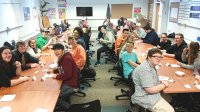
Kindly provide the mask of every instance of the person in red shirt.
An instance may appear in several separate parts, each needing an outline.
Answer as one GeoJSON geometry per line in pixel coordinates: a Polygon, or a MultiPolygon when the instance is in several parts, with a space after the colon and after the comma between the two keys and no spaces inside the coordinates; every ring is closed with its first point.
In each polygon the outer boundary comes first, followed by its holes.
{"type": "Polygon", "coordinates": [[[78,69],[75,62],[72,57],[71,53],[67,52],[65,54],[64,47],[61,43],[57,43],[56,45],[55,43],[52,49],[53,49],[55,54],[58,59],[58,65],[57,69],[50,69],[46,72],[51,73],[55,73],[53,77],[54,79],[58,80],[62,80],[63,82],[61,87],[61,91],[57,102],[57,106],[61,109],[63,110],[67,110],[70,106],[70,104],[66,100],[73,92],[74,94],[74,89],[79,87],[79,82],[78,69]]]}

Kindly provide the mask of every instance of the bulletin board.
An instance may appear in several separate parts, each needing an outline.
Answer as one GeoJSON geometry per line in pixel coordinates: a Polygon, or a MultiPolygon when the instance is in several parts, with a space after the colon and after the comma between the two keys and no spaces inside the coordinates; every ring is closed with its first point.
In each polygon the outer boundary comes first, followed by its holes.
{"type": "Polygon", "coordinates": [[[23,12],[22,14],[23,10],[21,4],[22,3],[4,3],[0,2],[0,14],[5,16],[1,16],[0,19],[0,32],[3,32],[14,28],[21,27],[23,24],[23,14],[22,16],[23,12]]]}
{"type": "Polygon", "coordinates": [[[183,24],[187,26],[190,26],[196,28],[200,28],[200,1],[198,0],[182,0],[179,4],[178,22],[179,24],[183,24]]]}
{"type": "Polygon", "coordinates": [[[115,19],[119,19],[119,17],[132,18],[133,4],[111,4],[111,13],[112,17],[110,18],[115,19]]]}

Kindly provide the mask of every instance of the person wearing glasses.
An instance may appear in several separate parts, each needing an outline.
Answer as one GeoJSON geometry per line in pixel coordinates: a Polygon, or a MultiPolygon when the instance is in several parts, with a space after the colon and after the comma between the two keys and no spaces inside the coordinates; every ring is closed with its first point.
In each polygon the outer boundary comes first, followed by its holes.
{"type": "Polygon", "coordinates": [[[146,61],[145,61],[134,69],[132,76],[132,79],[135,85],[135,92],[131,97],[132,102],[133,104],[137,104],[142,107],[151,111],[152,112],[174,112],[174,110],[172,106],[164,99],[163,99],[161,95],[161,91],[168,87],[169,83],[168,81],[159,81],[159,78],[155,66],[159,65],[163,57],[162,58],[162,53],[158,48],[154,48],[149,50],[147,56],[146,61]]]}
{"type": "Polygon", "coordinates": [[[164,56],[174,58],[178,61],[183,62],[181,55],[182,55],[183,49],[187,47],[187,43],[184,41],[184,37],[183,34],[179,33],[177,35],[176,33],[174,40],[175,40],[175,44],[174,44],[169,48],[167,49],[166,53],[163,54],[164,56]]]}
{"type": "Polygon", "coordinates": [[[0,87],[9,87],[14,86],[29,80],[29,77],[20,77],[16,79],[12,79],[13,77],[18,76],[19,76],[22,70],[21,69],[21,63],[18,61],[14,61],[13,55],[12,54],[11,49],[5,46],[4,46],[0,48],[0,87]]]}
{"type": "Polygon", "coordinates": [[[168,40],[167,33],[162,33],[161,36],[161,40],[159,44],[158,46],[157,44],[157,48],[161,49],[162,50],[166,50],[171,47],[171,42],[172,41],[168,40]]]}

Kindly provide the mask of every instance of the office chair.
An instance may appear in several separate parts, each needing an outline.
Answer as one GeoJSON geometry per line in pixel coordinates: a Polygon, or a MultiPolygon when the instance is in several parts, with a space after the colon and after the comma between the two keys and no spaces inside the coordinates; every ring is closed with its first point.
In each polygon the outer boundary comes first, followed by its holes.
{"type": "Polygon", "coordinates": [[[118,67],[119,65],[118,70],[118,75],[120,76],[116,77],[111,77],[110,80],[114,80],[115,81],[114,86],[117,86],[123,83],[125,83],[126,85],[127,79],[124,78],[123,73],[123,67],[122,62],[123,61],[119,60],[119,64],[118,67]]]}

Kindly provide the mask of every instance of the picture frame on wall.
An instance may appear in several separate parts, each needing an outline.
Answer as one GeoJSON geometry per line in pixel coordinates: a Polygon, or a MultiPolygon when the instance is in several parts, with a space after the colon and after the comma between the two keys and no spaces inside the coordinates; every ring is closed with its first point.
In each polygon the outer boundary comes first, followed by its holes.
{"type": "Polygon", "coordinates": [[[178,16],[179,6],[179,2],[172,2],[170,6],[170,13],[169,20],[170,22],[174,22],[177,23],[178,21],[178,16]]]}

